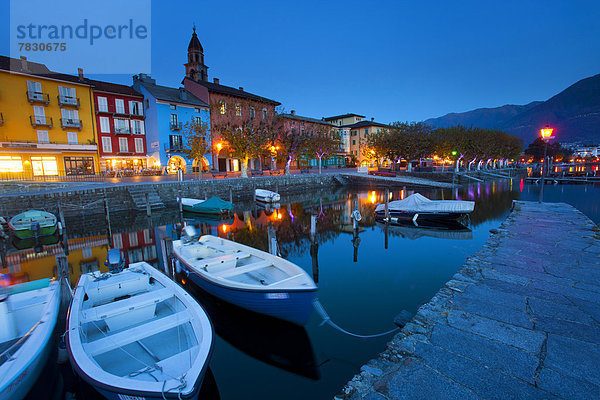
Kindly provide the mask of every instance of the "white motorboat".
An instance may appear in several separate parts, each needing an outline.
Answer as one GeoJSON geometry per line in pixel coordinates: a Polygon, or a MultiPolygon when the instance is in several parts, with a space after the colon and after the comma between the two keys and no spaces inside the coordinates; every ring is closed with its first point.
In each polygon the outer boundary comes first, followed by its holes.
{"type": "Polygon", "coordinates": [[[228,240],[205,234],[199,240],[191,239],[194,235],[190,233],[192,227],[187,226],[184,230],[186,234],[183,239],[173,241],[173,251],[179,262],[178,269],[184,273],[198,286],[209,293],[228,302],[253,311],[283,319],[302,325],[308,320],[312,307],[312,302],[317,288],[311,277],[300,267],[284,259],[256,249],[228,240]]]}
{"type": "MultiPolygon", "coordinates": [[[[411,220],[416,223],[420,220],[455,220],[466,214],[471,213],[474,209],[475,202],[471,201],[451,200],[431,200],[418,193],[415,193],[402,200],[391,201],[388,204],[389,215],[392,220],[411,220]]],[[[376,217],[381,218],[385,217],[385,204],[378,204],[375,210],[376,217]]]]}
{"type": "Polygon", "coordinates": [[[0,297],[0,399],[23,399],[32,387],[40,374],[47,360],[52,348],[52,335],[54,331],[59,311],[60,299],[60,286],[58,282],[47,279],[43,279],[8,287],[0,297]]]}
{"type": "Polygon", "coordinates": [[[278,193],[264,189],[255,189],[255,195],[256,201],[267,203],[272,203],[281,201],[280,200],[280,196],[278,193]]]}
{"type": "Polygon", "coordinates": [[[173,281],[145,262],[131,264],[126,268],[103,274],[95,273],[82,275],[76,288],[68,319],[67,346],[73,367],[82,378],[93,386],[104,396],[111,399],[136,398],[156,399],[171,398],[193,399],[197,397],[212,349],[213,333],[211,323],[201,306],[185,291],[173,281]]]}

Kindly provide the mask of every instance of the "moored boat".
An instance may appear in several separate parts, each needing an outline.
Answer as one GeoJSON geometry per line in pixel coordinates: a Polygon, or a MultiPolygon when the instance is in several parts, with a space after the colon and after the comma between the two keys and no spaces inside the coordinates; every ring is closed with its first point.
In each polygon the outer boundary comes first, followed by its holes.
{"type": "Polygon", "coordinates": [[[29,210],[16,215],[9,220],[9,228],[14,232],[15,236],[21,239],[30,238],[36,236],[45,236],[54,234],[57,228],[57,219],[55,215],[45,211],[35,210],[29,210]]]}
{"type": "Polygon", "coordinates": [[[264,189],[255,189],[255,195],[256,201],[267,203],[272,203],[281,201],[280,200],[280,196],[278,193],[264,189]]]}
{"type": "Polygon", "coordinates": [[[182,208],[183,212],[216,216],[221,215],[227,215],[231,213],[233,209],[233,204],[214,196],[206,200],[204,200],[189,198],[181,198],[182,208]]]}
{"type": "Polygon", "coordinates": [[[186,234],[182,240],[173,241],[173,251],[179,263],[177,268],[185,274],[198,286],[212,295],[235,305],[260,313],[293,322],[302,325],[306,323],[311,312],[313,299],[317,288],[314,282],[302,268],[284,259],[256,249],[228,240],[205,234],[198,240],[193,239],[192,227],[185,227],[186,234]]]}
{"type": "Polygon", "coordinates": [[[39,376],[51,351],[52,345],[52,337],[59,312],[60,298],[60,287],[58,282],[46,279],[9,286],[0,296],[0,399],[21,399],[25,397],[32,387],[39,376]]]}
{"type": "MultiPolygon", "coordinates": [[[[77,373],[105,397],[111,399],[135,398],[158,399],[193,399],[197,398],[212,348],[213,332],[209,319],[200,305],[177,284],[145,262],[139,262],[122,269],[117,268],[108,273],[102,274],[95,273],[82,275],[76,288],[68,318],[67,347],[72,364],[77,373]]],[[[112,265],[121,265],[115,260],[107,260],[112,265]]]]}
{"type": "MultiPolygon", "coordinates": [[[[388,203],[389,216],[401,220],[411,220],[416,224],[421,220],[456,220],[463,216],[472,212],[475,204],[473,201],[449,200],[431,200],[418,193],[415,193],[402,200],[392,201],[388,203]]],[[[385,204],[378,204],[375,210],[375,214],[378,219],[385,218],[385,204]]]]}

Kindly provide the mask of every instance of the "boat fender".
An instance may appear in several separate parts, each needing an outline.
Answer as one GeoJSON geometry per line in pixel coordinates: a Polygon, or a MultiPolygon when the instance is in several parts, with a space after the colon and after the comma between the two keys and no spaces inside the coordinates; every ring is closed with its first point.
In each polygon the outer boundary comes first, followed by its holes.
{"type": "Polygon", "coordinates": [[[352,218],[358,222],[360,222],[362,220],[362,216],[359,211],[358,209],[355,209],[352,214],[352,218]]]}
{"type": "Polygon", "coordinates": [[[64,336],[63,334],[58,344],[57,363],[62,364],[68,361],[69,359],[68,353],[64,336]]]}
{"type": "Polygon", "coordinates": [[[179,260],[176,260],[175,263],[175,268],[177,273],[181,273],[182,271],[181,265],[179,260]]]}

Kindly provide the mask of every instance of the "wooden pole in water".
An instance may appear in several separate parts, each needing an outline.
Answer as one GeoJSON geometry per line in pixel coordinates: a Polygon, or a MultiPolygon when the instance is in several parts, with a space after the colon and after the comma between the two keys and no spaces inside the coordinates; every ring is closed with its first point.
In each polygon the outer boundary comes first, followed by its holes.
{"type": "Polygon", "coordinates": [[[385,217],[387,222],[389,222],[389,196],[390,192],[389,188],[386,187],[385,194],[385,217]]]}
{"type": "Polygon", "coordinates": [[[182,199],[181,190],[179,187],[178,192],[178,202],[179,212],[181,212],[183,211],[182,206],[182,199]]]}
{"type": "Polygon", "coordinates": [[[70,285],[70,275],[67,257],[63,254],[57,254],[55,257],[57,268],[57,279],[59,280],[61,295],[61,300],[59,317],[61,321],[61,323],[66,320],[67,311],[72,297],[72,293],[70,285]]]}
{"type": "Polygon", "coordinates": [[[149,200],[149,194],[147,193],[145,193],[146,207],[146,212],[148,217],[152,216],[151,215],[151,206],[149,200]]]}
{"type": "Polygon", "coordinates": [[[253,183],[253,188],[252,192],[253,198],[253,203],[257,202],[256,201],[256,185],[257,184],[253,183]]]}
{"type": "Polygon", "coordinates": [[[62,239],[62,246],[65,254],[69,256],[68,239],[65,222],[64,214],[61,207],[59,202],[58,204],[59,218],[61,226],[62,234],[61,241],[62,239]]]}

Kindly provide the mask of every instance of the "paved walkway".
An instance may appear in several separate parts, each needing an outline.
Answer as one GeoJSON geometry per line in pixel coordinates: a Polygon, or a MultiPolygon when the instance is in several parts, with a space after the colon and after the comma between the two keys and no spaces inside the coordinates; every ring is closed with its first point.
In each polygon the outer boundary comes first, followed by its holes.
{"type": "Polygon", "coordinates": [[[389,184],[392,183],[396,184],[413,185],[417,185],[434,187],[445,188],[453,188],[461,185],[444,182],[440,182],[428,179],[416,177],[408,176],[400,176],[392,177],[373,175],[369,175],[365,173],[351,172],[346,172],[341,174],[344,176],[348,176],[365,180],[376,181],[380,181],[385,184],[389,184]]]}
{"type": "Polygon", "coordinates": [[[566,204],[519,202],[496,234],[492,235],[482,250],[468,260],[460,271],[417,314],[389,344],[385,351],[362,368],[362,372],[349,382],[337,398],[378,400],[391,399],[600,399],[600,233],[598,227],[580,212],[566,204]]]}

